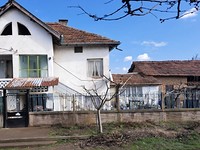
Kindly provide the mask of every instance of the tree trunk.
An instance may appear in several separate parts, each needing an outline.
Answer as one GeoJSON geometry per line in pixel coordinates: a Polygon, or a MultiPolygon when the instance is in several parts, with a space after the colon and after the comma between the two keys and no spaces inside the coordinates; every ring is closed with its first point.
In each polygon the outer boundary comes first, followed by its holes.
{"type": "Polygon", "coordinates": [[[102,123],[101,118],[101,116],[100,109],[97,109],[97,121],[98,131],[99,133],[103,133],[102,123]]]}

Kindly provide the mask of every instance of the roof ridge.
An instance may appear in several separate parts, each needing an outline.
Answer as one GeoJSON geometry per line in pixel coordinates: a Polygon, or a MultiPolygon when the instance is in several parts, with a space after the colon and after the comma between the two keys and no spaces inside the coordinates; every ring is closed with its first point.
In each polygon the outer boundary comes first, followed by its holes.
{"type": "Polygon", "coordinates": [[[158,61],[160,60],[157,60],[153,61],[133,61],[133,63],[150,63],[157,62],[155,63],[169,62],[192,62],[197,61],[198,62],[199,61],[200,63],[200,60],[164,60],[158,61]]]}

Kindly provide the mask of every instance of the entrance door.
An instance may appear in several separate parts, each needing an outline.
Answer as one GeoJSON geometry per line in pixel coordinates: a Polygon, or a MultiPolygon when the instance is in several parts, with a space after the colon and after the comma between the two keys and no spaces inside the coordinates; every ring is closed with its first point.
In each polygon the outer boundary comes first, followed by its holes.
{"type": "Polygon", "coordinates": [[[7,93],[6,101],[6,105],[5,121],[5,127],[10,128],[23,127],[27,127],[28,125],[28,119],[27,98],[26,94],[21,94],[21,95],[17,93],[7,93]]]}

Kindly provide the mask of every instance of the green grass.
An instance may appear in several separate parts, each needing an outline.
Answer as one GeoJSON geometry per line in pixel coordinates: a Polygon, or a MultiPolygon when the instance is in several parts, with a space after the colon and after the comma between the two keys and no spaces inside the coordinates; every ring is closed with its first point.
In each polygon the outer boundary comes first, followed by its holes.
{"type": "Polygon", "coordinates": [[[152,137],[144,138],[133,143],[125,148],[125,149],[130,150],[195,150],[200,149],[200,135],[198,134],[192,134],[187,137],[183,137],[171,139],[161,138],[156,137],[152,137]]]}

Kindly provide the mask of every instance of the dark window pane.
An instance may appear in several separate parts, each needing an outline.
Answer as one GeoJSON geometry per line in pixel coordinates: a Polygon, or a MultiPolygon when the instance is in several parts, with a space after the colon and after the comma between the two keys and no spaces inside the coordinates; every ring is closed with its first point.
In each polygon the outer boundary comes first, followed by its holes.
{"type": "Polygon", "coordinates": [[[83,51],[83,47],[74,47],[74,52],[77,53],[82,53],[83,51]]]}
{"type": "Polygon", "coordinates": [[[10,23],[6,25],[1,35],[12,35],[12,23],[10,23]]]}
{"type": "Polygon", "coordinates": [[[17,23],[18,27],[18,34],[21,35],[31,35],[29,31],[26,26],[22,25],[21,23],[17,23]]]}

